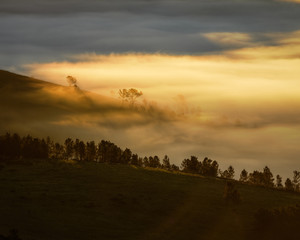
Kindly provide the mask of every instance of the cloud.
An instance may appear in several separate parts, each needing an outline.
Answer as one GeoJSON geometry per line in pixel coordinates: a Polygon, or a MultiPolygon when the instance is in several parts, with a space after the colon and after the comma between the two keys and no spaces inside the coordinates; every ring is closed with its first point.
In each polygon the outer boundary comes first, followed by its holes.
{"type": "MultiPolygon", "coordinates": [[[[169,109],[162,108],[161,103],[157,98],[157,105],[145,104],[145,110],[136,110],[122,106],[120,101],[88,92],[80,92],[73,87],[64,87],[31,79],[21,77],[16,79],[1,76],[0,95],[0,104],[3,112],[0,123],[1,131],[18,132],[25,135],[29,133],[38,136],[45,137],[49,135],[56,140],[64,141],[67,137],[98,141],[102,139],[110,140],[123,148],[128,147],[142,156],[156,154],[162,157],[164,154],[168,154],[173,162],[178,164],[185,158],[191,155],[196,155],[202,158],[208,156],[220,162],[223,169],[230,164],[242,168],[249,170],[261,168],[266,164],[287,176],[290,169],[297,169],[299,150],[298,145],[299,139],[299,112],[294,110],[299,109],[299,101],[295,99],[276,99],[276,94],[269,102],[252,99],[248,101],[229,101],[227,97],[219,99],[212,90],[206,94],[214,96],[216,104],[213,103],[211,99],[201,102],[201,111],[190,111],[195,103],[178,83],[174,82],[181,94],[170,100],[185,114],[178,116],[169,109]],[[282,159],[286,159],[283,166],[282,159]]],[[[156,60],[149,56],[144,59],[135,59],[135,63],[139,62],[147,63],[153,66],[160,65],[168,59],[156,55],[156,60]]],[[[194,90],[199,91],[201,85],[193,85],[194,90]]],[[[162,90],[170,99],[167,87],[162,90]]],[[[115,63],[121,60],[107,58],[115,63]]],[[[137,56],[127,56],[132,61],[137,56]]],[[[159,89],[155,83],[151,88],[159,89]]],[[[203,90],[208,91],[209,87],[203,90]]],[[[78,77],[78,82],[82,79],[78,77]]]]}
{"type": "Polygon", "coordinates": [[[3,36],[0,40],[0,68],[6,68],[19,67],[23,63],[38,61],[42,62],[70,60],[68,56],[88,52],[94,52],[98,54],[137,52],[151,53],[158,52],[174,55],[199,55],[218,52],[228,49],[239,48],[250,42],[239,39],[237,35],[234,37],[236,45],[230,44],[224,44],[226,33],[236,33],[251,36],[251,45],[270,40],[264,37],[252,38],[260,33],[288,32],[300,29],[300,8],[299,4],[271,1],[230,1],[226,0],[210,1],[148,1],[144,0],[138,1],[101,1],[89,0],[84,2],[77,0],[52,1],[48,0],[39,1],[33,0],[24,1],[16,0],[3,0],[1,3],[0,28],[3,36]],[[206,36],[212,37],[212,34],[219,34],[217,38],[222,38],[224,43],[209,40],[206,36]]]}
{"type": "Polygon", "coordinates": [[[284,61],[286,59],[294,59],[296,60],[300,58],[300,42],[299,40],[300,32],[298,31],[294,32],[287,37],[287,33],[283,38],[283,34],[274,34],[274,46],[260,46],[237,50],[231,52],[227,52],[228,56],[237,58],[242,59],[242,58],[249,59],[267,59],[271,60],[280,59],[284,61]]]}
{"type": "Polygon", "coordinates": [[[281,0],[279,1],[286,2],[299,3],[300,3],[300,0],[281,0]]]}
{"type": "Polygon", "coordinates": [[[0,68],[12,69],[59,84],[66,85],[65,76],[71,75],[77,78],[81,89],[93,91],[102,95],[101,99],[90,93],[67,93],[60,88],[44,88],[39,85],[14,86],[3,92],[1,106],[5,114],[1,116],[1,130],[22,129],[24,134],[29,133],[46,136],[54,134],[61,142],[64,137],[80,137],[91,140],[108,139],[123,147],[128,147],[142,155],[167,154],[177,163],[189,155],[208,156],[226,165],[259,168],[266,164],[277,167],[279,172],[298,168],[299,116],[299,51],[300,4],[267,0],[259,1],[230,1],[226,0],[204,1],[189,0],[185,1],[142,1],[50,0],[38,1],[2,0],[0,11],[0,68]],[[147,102],[144,112],[134,111],[122,108],[110,98],[102,97],[123,88],[138,88],[144,92],[147,102]],[[19,86],[21,94],[7,94],[19,86]],[[13,102],[6,102],[9,97],[13,102]],[[182,114],[177,116],[174,111],[182,114]]]}
{"type": "Polygon", "coordinates": [[[2,116],[0,126],[14,127],[15,122],[21,121],[26,125],[34,123],[44,123],[46,129],[48,125],[56,125],[72,127],[74,128],[79,127],[98,127],[126,129],[132,126],[147,125],[151,123],[168,122],[170,123],[177,118],[172,112],[160,109],[150,104],[146,105],[137,106],[133,108],[126,105],[122,105],[120,101],[116,99],[98,95],[90,92],[83,91],[74,86],[66,87],[8,73],[0,70],[1,85],[0,83],[2,116]]]}
{"type": "MultiPolygon", "coordinates": [[[[80,0],[27,0],[25,4],[23,0],[3,0],[1,11],[2,13],[19,14],[53,15],[70,14],[75,14],[85,12],[95,12],[99,13],[112,12],[127,12],[133,14],[147,14],[169,16],[183,16],[187,15],[191,16],[212,15],[219,15],[223,16],[232,15],[242,15],[246,16],[252,14],[256,10],[256,14],[260,15],[262,13],[268,8],[272,7],[274,11],[278,6],[284,6],[288,9],[290,6],[280,2],[270,0],[256,1],[244,0],[242,1],[226,0],[198,1],[194,0],[181,1],[155,0],[147,1],[149,0],[112,0],[104,0],[100,1],[94,0],[86,0],[84,3],[80,0]]],[[[286,0],[292,2],[300,2],[297,0],[286,0]]],[[[277,11],[285,12],[278,7],[277,11]]]]}
{"type": "MultiPolygon", "coordinates": [[[[267,164],[278,172],[288,176],[289,169],[296,169],[299,154],[298,145],[300,126],[300,103],[298,77],[300,73],[299,64],[298,31],[287,34],[283,33],[254,35],[232,34],[238,38],[243,36],[250,41],[255,38],[266,39],[267,45],[241,47],[239,49],[220,52],[216,55],[194,56],[180,55],[134,53],[101,55],[93,54],[81,54],[76,56],[70,61],[27,65],[28,72],[32,75],[58,83],[65,83],[65,76],[71,74],[78,78],[82,88],[108,95],[122,88],[134,87],[142,90],[148,101],[154,100],[158,109],[166,109],[167,119],[162,118],[157,124],[151,120],[146,124],[134,124],[114,130],[105,125],[110,121],[110,117],[101,120],[95,129],[101,129],[101,136],[106,136],[120,144],[127,143],[134,148],[141,154],[149,155],[154,152],[161,156],[167,153],[176,164],[189,155],[208,156],[222,163],[221,167],[225,168],[232,164],[248,170],[262,168],[267,164]],[[177,115],[168,114],[176,111],[177,115]],[[176,117],[176,121],[169,122],[176,117]]],[[[221,40],[225,36],[229,38],[232,33],[221,33],[221,40]]],[[[77,122],[71,119],[66,125],[77,122]]],[[[218,40],[218,35],[214,35],[214,41],[218,40]]],[[[84,122],[79,117],[78,122],[84,122]]],[[[89,124],[94,121],[89,118],[89,124]]]]}
{"type": "MultiPolygon", "coordinates": [[[[264,34],[265,38],[272,39],[272,45],[254,46],[220,52],[216,55],[194,56],[183,55],[153,54],[135,53],[102,55],[92,54],[83,54],[75,56],[72,61],[56,62],[41,64],[32,64],[26,65],[29,74],[34,76],[61,84],[65,84],[65,76],[71,74],[78,78],[84,89],[89,89],[105,95],[112,91],[116,92],[121,88],[128,88],[133,87],[141,89],[147,97],[161,103],[169,105],[174,104],[174,96],[183,95],[193,109],[201,108],[202,112],[207,112],[207,116],[224,114],[223,109],[236,109],[237,113],[245,108],[250,109],[268,105],[274,106],[281,102],[292,104],[299,101],[299,88],[297,84],[299,72],[299,58],[300,50],[298,41],[299,31],[286,34],[281,33],[271,34],[264,34]]],[[[221,35],[236,42],[232,35],[250,40],[256,37],[242,33],[222,33],[221,35]]],[[[220,34],[212,34],[215,42],[220,34]]],[[[232,122],[243,121],[237,116],[232,122]]],[[[221,37],[221,42],[228,41],[221,37]]]]}
{"type": "Polygon", "coordinates": [[[221,32],[218,32],[214,33],[207,33],[203,34],[206,38],[221,45],[234,47],[235,48],[240,47],[244,47],[248,45],[252,45],[253,43],[253,39],[252,39],[250,34],[242,33],[235,33],[221,32]]]}

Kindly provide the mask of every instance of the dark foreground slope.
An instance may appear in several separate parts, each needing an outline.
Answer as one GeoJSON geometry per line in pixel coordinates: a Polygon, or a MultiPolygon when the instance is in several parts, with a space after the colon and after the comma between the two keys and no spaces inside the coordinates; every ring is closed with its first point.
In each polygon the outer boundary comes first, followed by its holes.
{"type": "Polygon", "coordinates": [[[111,165],[91,163],[84,163],[42,162],[38,164],[4,166],[0,171],[0,234],[7,235],[10,229],[17,229],[21,238],[25,240],[34,239],[38,240],[45,239],[67,240],[94,239],[245,239],[252,229],[255,212],[260,208],[269,208],[296,204],[300,199],[300,195],[257,187],[244,185],[236,186],[242,197],[242,202],[236,206],[226,204],[222,199],[225,181],[217,179],[211,179],[144,169],[123,165],[111,165]]]}

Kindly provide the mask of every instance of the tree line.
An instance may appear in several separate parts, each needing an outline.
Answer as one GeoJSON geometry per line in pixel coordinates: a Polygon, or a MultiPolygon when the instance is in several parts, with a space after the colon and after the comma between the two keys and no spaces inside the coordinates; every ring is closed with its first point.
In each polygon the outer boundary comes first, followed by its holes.
{"type": "Polygon", "coordinates": [[[93,161],[101,163],[110,163],[129,164],[142,167],[160,168],[172,171],[180,171],[179,167],[170,163],[170,159],[167,155],[162,159],[162,163],[158,156],[141,157],[137,154],[133,154],[131,150],[127,148],[123,150],[112,142],[103,140],[98,143],[91,141],[84,142],[83,140],[67,138],[63,144],[55,142],[48,137],[45,139],[35,138],[29,135],[22,137],[17,133],[11,134],[7,133],[7,134],[0,136],[0,160],[3,162],[24,159],[45,159],[68,160],[89,161],[93,161]]]}
{"type": "MultiPolygon", "coordinates": [[[[3,162],[8,162],[16,160],[39,159],[73,160],[106,163],[128,164],[143,167],[159,168],[169,171],[179,171],[187,173],[197,174],[210,177],[219,177],[233,180],[235,176],[235,170],[231,165],[224,171],[221,170],[217,161],[210,159],[206,157],[200,162],[196,156],[184,159],[181,163],[180,167],[171,163],[169,158],[166,154],[162,160],[157,156],[141,157],[134,153],[128,148],[123,150],[112,142],[103,140],[98,143],[91,141],[85,142],[81,140],[68,138],[61,144],[52,140],[48,137],[45,139],[36,138],[29,135],[22,137],[16,133],[13,134],[7,133],[4,135],[0,136],[0,160],[3,162]]],[[[255,171],[248,173],[245,169],[241,171],[239,178],[240,182],[256,185],[299,192],[300,190],[300,171],[294,171],[292,179],[289,178],[283,183],[282,177],[278,174],[275,179],[272,173],[267,165],[262,171],[255,171]]]]}

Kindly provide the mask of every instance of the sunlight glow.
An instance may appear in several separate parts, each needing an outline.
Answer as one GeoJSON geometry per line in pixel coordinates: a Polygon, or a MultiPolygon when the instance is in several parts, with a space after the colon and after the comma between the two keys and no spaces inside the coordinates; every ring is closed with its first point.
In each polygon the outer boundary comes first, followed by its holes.
{"type": "MultiPolygon", "coordinates": [[[[147,97],[158,102],[172,104],[176,95],[183,95],[190,102],[197,105],[206,106],[214,108],[222,102],[222,106],[224,101],[244,103],[263,101],[268,102],[290,100],[299,101],[300,86],[297,82],[300,74],[300,45],[299,40],[300,32],[294,32],[287,35],[277,34],[278,46],[257,46],[238,49],[224,52],[220,55],[204,56],[179,56],[163,54],[147,54],[135,53],[102,55],[90,54],[76,55],[73,62],[58,62],[26,65],[32,76],[60,84],[66,85],[65,77],[70,74],[78,78],[78,85],[82,88],[108,96],[122,88],[137,88],[143,91],[147,97]]],[[[231,39],[243,40],[247,41],[252,38],[244,34],[234,33],[223,33],[215,34],[208,34],[208,38],[223,44],[231,39]]]]}

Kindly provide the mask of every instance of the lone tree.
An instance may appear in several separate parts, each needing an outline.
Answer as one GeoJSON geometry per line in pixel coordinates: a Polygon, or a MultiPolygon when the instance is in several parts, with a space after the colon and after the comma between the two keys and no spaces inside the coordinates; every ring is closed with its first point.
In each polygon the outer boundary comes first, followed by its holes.
{"type": "Polygon", "coordinates": [[[77,84],[77,79],[74,77],[69,75],[69,76],[66,77],[67,81],[69,84],[69,86],[78,87],[77,84]]]}
{"type": "Polygon", "coordinates": [[[237,189],[235,187],[234,183],[231,181],[227,181],[225,185],[224,191],[224,195],[223,196],[226,202],[229,203],[235,204],[235,205],[240,203],[241,202],[241,198],[239,193],[237,189]]]}
{"type": "Polygon", "coordinates": [[[135,103],[137,98],[143,95],[142,91],[138,91],[137,89],[132,88],[130,89],[119,89],[119,96],[122,100],[122,103],[127,102],[131,105],[129,106],[134,106],[135,103]]]}

